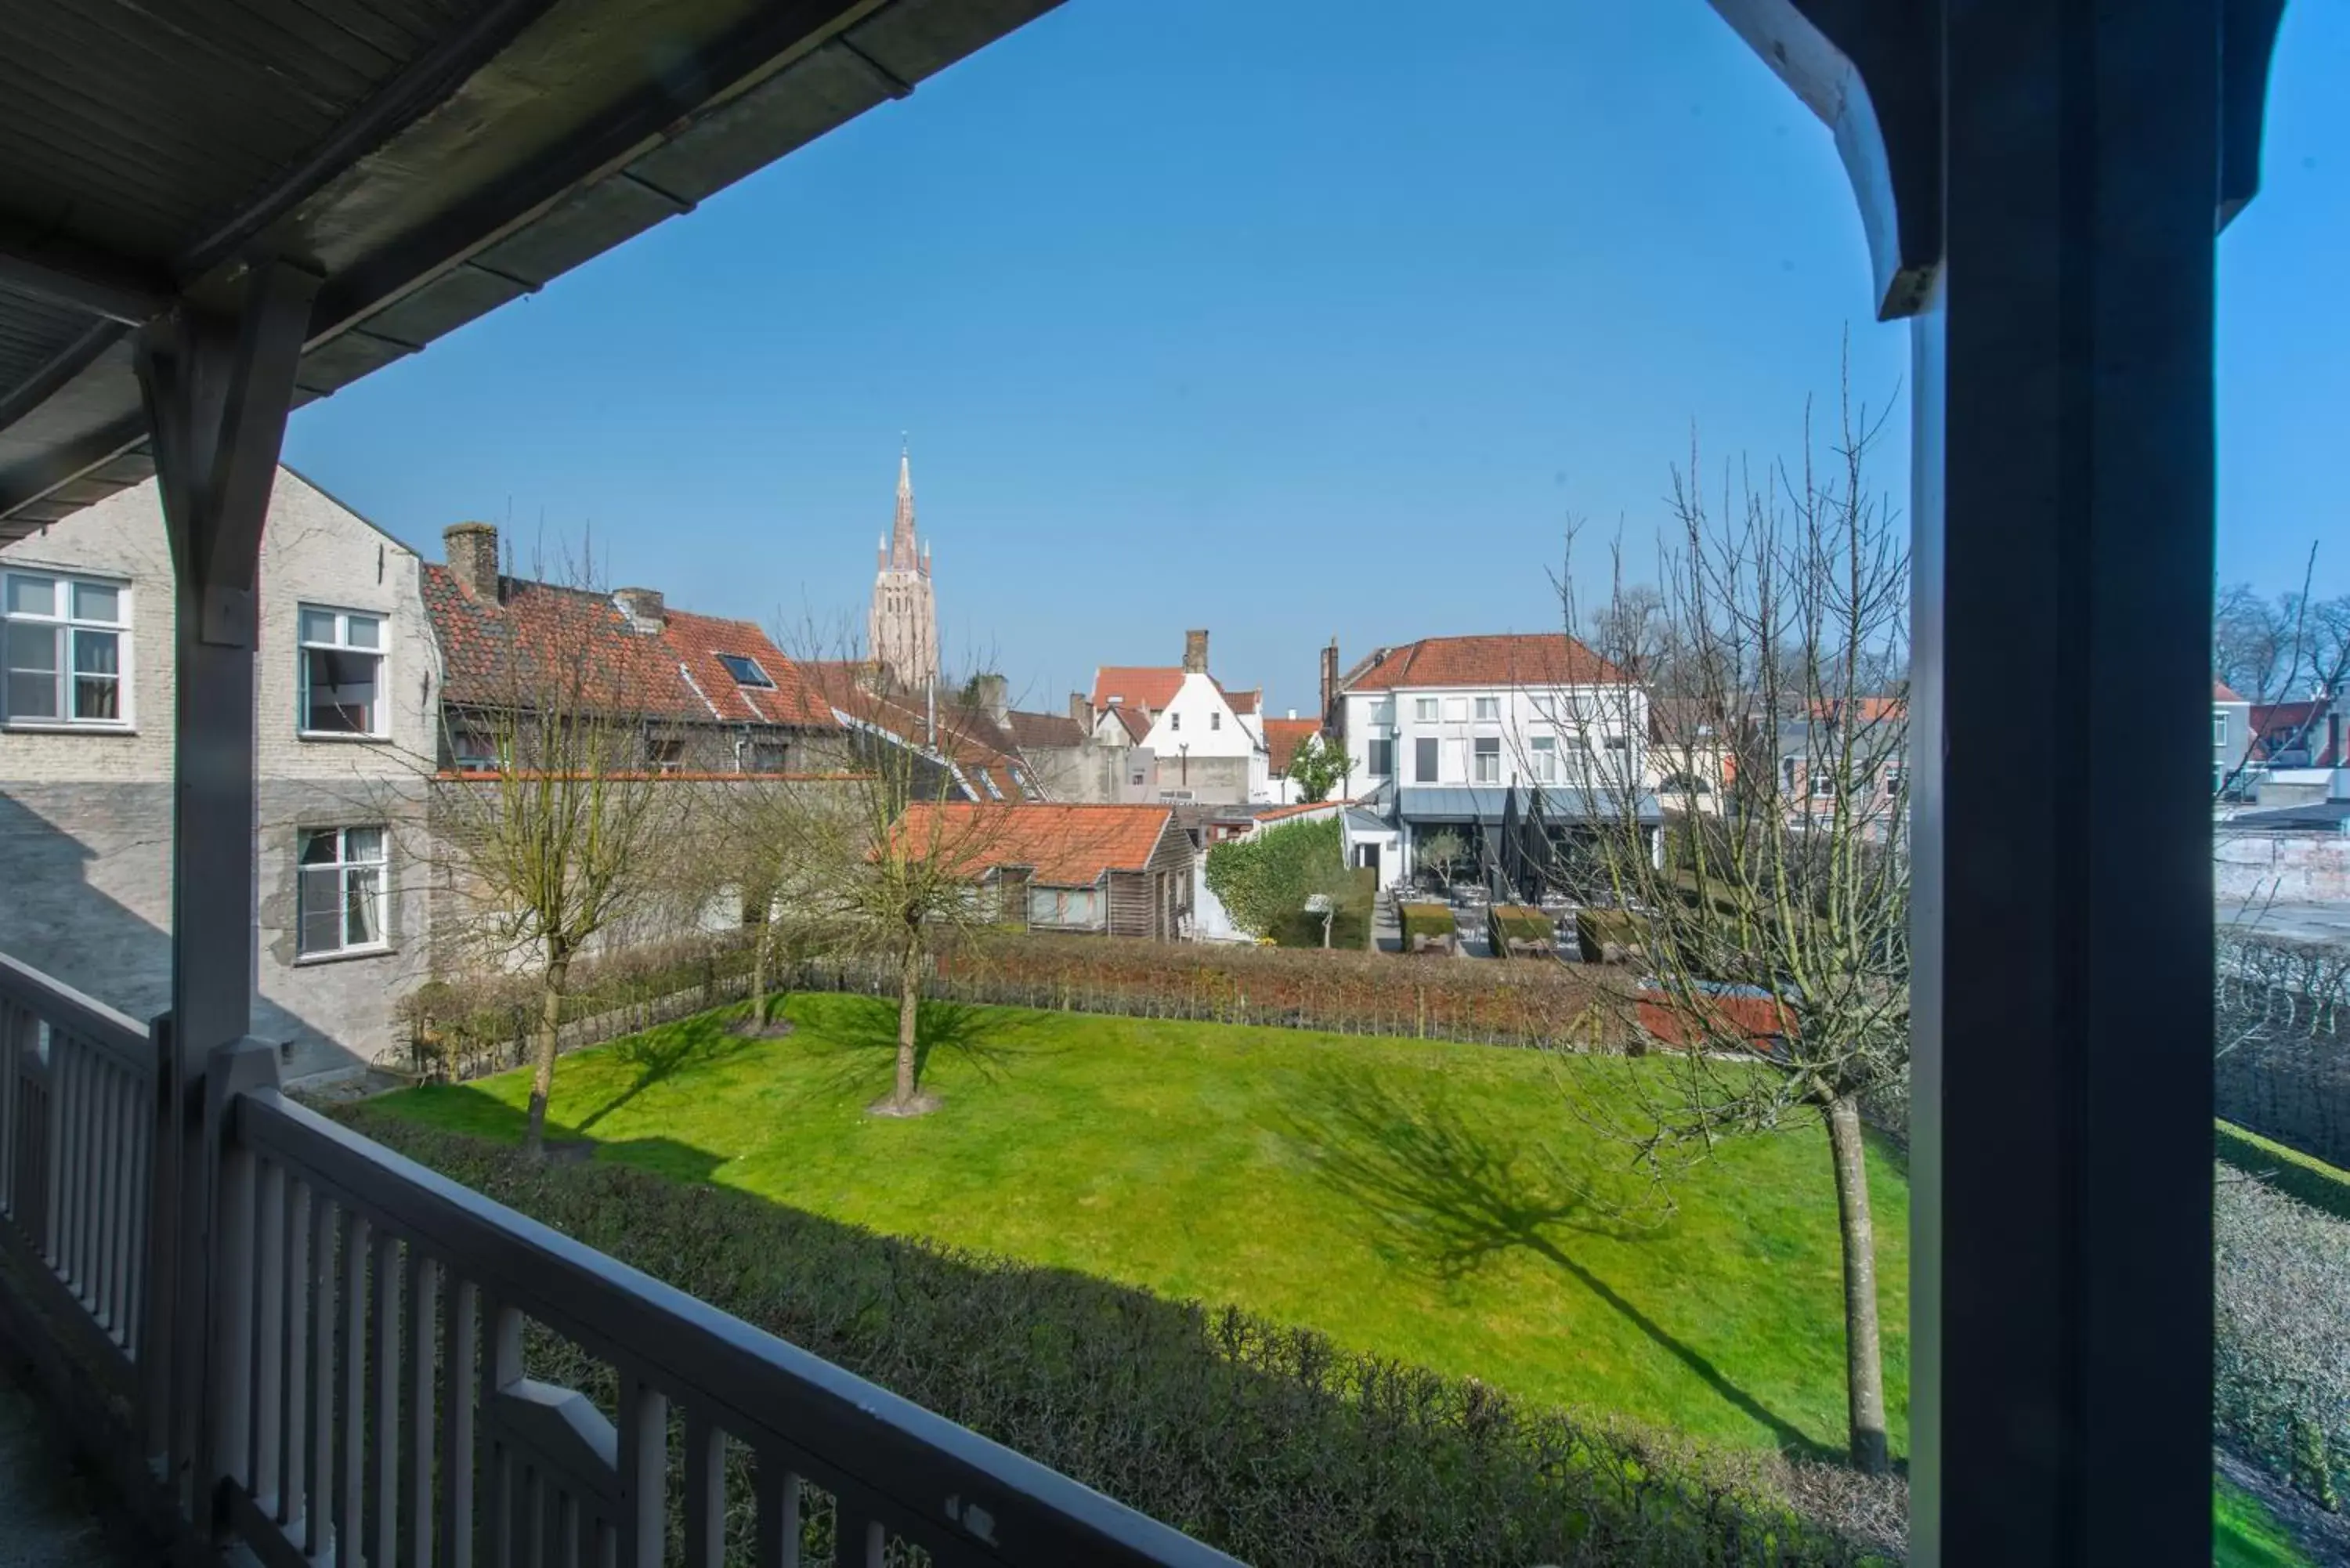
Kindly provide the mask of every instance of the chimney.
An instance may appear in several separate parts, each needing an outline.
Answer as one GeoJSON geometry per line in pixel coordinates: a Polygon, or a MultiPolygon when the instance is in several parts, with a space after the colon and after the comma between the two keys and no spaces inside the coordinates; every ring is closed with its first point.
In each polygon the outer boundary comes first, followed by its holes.
{"type": "Polygon", "coordinates": [[[1008,682],[1006,677],[999,673],[983,673],[972,676],[972,688],[973,699],[999,728],[1007,722],[1008,704],[1008,682]]]}
{"type": "Polygon", "coordinates": [[[625,587],[615,590],[612,597],[616,604],[629,617],[634,629],[648,634],[659,633],[665,626],[665,603],[660,591],[644,587],[625,587]]]}
{"type": "Polygon", "coordinates": [[[1337,693],[1339,656],[1337,639],[1334,636],[1320,654],[1320,680],[1321,721],[1326,725],[1335,725],[1337,693]]]}
{"type": "Polygon", "coordinates": [[[1293,707],[1286,710],[1286,720],[1294,722],[1298,718],[1297,711],[1293,707]]]}
{"type": "Polygon", "coordinates": [[[1205,629],[1191,629],[1187,631],[1182,668],[1186,673],[1206,673],[1209,668],[1208,659],[1209,631],[1205,629]]]}
{"type": "Polygon", "coordinates": [[[1072,721],[1090,730],[1093,721],[1093,716],[1087,696],[1082,692],[1072,692],[1069,699],[1068,714],[1072,721]]]}
{"type": "Polygon", "coordinates": [[[500,598],[500,569],[498,533],[494,524],[469,520],[444,528],[444,559],[450,571],[466,596],[495,604],[500,598]]]}

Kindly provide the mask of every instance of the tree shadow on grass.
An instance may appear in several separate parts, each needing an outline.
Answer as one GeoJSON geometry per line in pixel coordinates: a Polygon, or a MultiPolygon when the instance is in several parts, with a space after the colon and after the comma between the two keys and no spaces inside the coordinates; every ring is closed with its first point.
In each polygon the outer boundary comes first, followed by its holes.
{"type": "Polygon", "coordinates": [[[731,1033],[732,1012],[700,1015],[622,1039],[608,1049],[611,1058],[637,1070],[633,1080],[607,1101],[588,1111],[575,1123],[573,1130],[582,1135],[650,1088],[691,1068],[716,1064],[765,1043],[731,1033]]]}
{"type": "Polygon", "coordinates": [[[1782,1450],[1831,1459],[1839,1453],[1763,1405],[1698,1348],[1670,1332],[1574,1255],[1568,1242],[1575,1234],[1636,1240],[1660,1232],[1637,1195],[1596,1172],[1576,1171],[1463,1116],[1439,1094],[1414,1097],[1359,1075],[1325,1070],[1281,1113],[1279,1132],[1333,1192],[1363,1212],[1376,1233],[1397,1253],[1443,1281],[1464,1277],[1500,1255],[1517,1251],[1537,1257],[1571,1277],[1734,1407],[1772,1433],[1782,1450]]]}
{"type": "MultiPolygon", "coordinates": [[[[894,1000],[856,995],[830,997],[821,1014],[792,1038],[827,1059],[819,1090],[826,1094],[864,1094],[887,1089],[894,1074],[898,1042],[898,1005],[894,1000]]],[[[993,1083],[1024,1060],[1057,1054],[1063,1048],[1024,1035],[1023,1018],[1001,1009],[926,998],[919,1003],[916,1028],[916,1082],[923,1085],[933,1057],[947,1054],[968,1063],[982,1079],[993,1083]]]]}
{"type": "MultiPolygon", "coordinates": [[[[507,1146],[520,1146],[527,1127],[526,1111],[470,1085],[440,1085],[404,1093],[405,1107],[381,1106],[381,1112],[397,1119],[507,1146]]],[[[599,1141],[584,1137],[588,1122],[568,1123],[549,1116],[544,1132],[549,1144],[592,1143],[595,1158],[615,1160],[682,1181],[709,1184],[728,1158],[672,1137],[658,1136],[599,1141]]]]}

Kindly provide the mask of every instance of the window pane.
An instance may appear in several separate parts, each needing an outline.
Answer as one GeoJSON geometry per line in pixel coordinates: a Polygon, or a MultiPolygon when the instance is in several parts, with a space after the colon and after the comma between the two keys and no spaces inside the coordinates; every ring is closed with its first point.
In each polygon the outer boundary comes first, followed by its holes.
{"type": "Polygon", "coordinates": [[[1438,769],[1438,742],[1434,737],[1419,738],[1415,743],[1416,779],[1420,783],[1436,783],[1438,769]]]}
{"type": "Polygon", "coordinates": [[[56,613],[56,584],[54,579],[12,575],[6,578],[6,611],[11,614],[33,614],[53,617],[56,613]]]}
{"type": "Polygon", "coordinates": [[[73,618],[103,622],[120,622],[120,589],[114,586],[90,583],[76,583],[71,586],[73,618]]]}
{"type": "Polygon", "coordinates": [[[78,675],[119,675],[119,633],[108,631],[76,630],[73,634],[73,669],[78,675]]]}
{"type": "Polygon", "coordinates": [[[380,826],[348,828],[345,833],[345,859],[353,863],[381,863],[385,857],[385,830],[380,826]]]}
{"type": "Polygon", "coordinates": [[[377,680],[380,661],[379,655],[314,649],[306,650],[307,699],[303,719],[304,728],[314,732],[375,733],[377,680]]]}
{"type": "Polygon", "coordinates": [[[383,873],[379,867],[369,867],[351,869],[347,874],[345,940],[349,946],[369,945],[382,941],[381,896],[383,873]]]}
{"type": "Polygon", "coordinates": [[[380,647],[380,622],[377,618],[356,615],[346,617],[348,644],[355,648],[376,649],[380,647]]]}
{"type": "Polygon", "coordinates": [[[338,860],[339,835],[334,830],[305,833],[301,836],[300,860],[304,866],[330,865],[338,860]]]}
{"type": "Polygon", "coordinates": [[[53,672],[57,670],[57,631],[49,626],[13,623],[7,628],[6,667],[11,670],[53,672]]]}
{"type": "MultiPolygon", "coordinates": [[[[302,870],[298,881],[299,915],[298,949],[304,954],[338,950],[342,945],[341,873],[332,867],[302,870]]],[[[332,835],[317,835],[313,838],[331,842],[332,835]]]]}
{"type": "Polygon", "coordinates": [[[300,615],[300,639],[305,642],[332,643],[338,640],[336,634],[336,616],[331,612],[305,608],[300,615]]]}
{"type": "Polygon", "coordinates": [[[121,719],[120,708],[120,680],[112,677],[77,676],[74,684],[74,719],[112,722],[121,719]]]}
{"type": "Polygon", "coordinates": [[[24,674],[12,671],[7,678],[7,708],[10,717],[17,719],[57,719],[57,684],[54,675],[43,673],[24,674]]]}

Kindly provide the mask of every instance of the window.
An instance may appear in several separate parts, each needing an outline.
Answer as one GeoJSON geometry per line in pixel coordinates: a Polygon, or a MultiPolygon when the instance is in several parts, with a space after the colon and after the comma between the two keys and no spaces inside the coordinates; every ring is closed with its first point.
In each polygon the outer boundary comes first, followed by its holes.
{"type": "Polygon", "coordinates": [[[1798,762],[1794,757],[1783,757],[1781,763],[1782,786],[1784,793],[1793,794],[1797,790],[1798,762]]]}
{"type": "Polygon", "coordinates": [[[1438,699],[1433,698],[1419,698],[1415,700],[1414,711],[1416,721],[1422,722],[1436,722],[1439,715],[1438,699]]]}
{"type": "Polygon", "coordinates": [[[1904,764],[1899,760],[1890,760],[1884,765],[1883,774],[1885,787],[1887,794],[1898,793],[1903,782],[1904,774],[1904,764]]]}
{"type": "Polygon", "coordinates": [[[715,657],[738,685],[771,690],[775,683],[754,659],[745,656],[721,653],[715,657]]]}
{"type": "Polygon", "coordinates": [[[1369,742],[1367,773],[1373,778],[1385,778],[1392,775],[1394,768],[1394,741],[1390,738],[1375,738],[1369,742]]]}
{"type": "Polygon", "coordinates": [[[304,733],[380,736],[385,732],[381,700],[384,621],[380,616],[305,607],[299,612],[301,677],[299,727],[304,733]]]}
{"type": "Polygon", "coordinates": [[[380,949],[385,946],[384,907],[387,874],[387,834],[380,826],[306,831],[300,835],[300,864],[298,877],[298,953],[312,956],[380,949]]]}
{"type": "Polygon", "coordinates": [[[1555,736],[1540,735],[1532,738],[1530,744],[1530,766],[1534,781],[1543,784],[1556,783],[1558,778],[1558,761],[1557,743],[1555,736]]]}
{"type": "Polygon", "coordinates": [[[118,584],[54,576],[8,573],[5,585],[5,716],[10,722],[120,727],[130,722],[124,679],[130,589],[118,584]]]}
{"type": "Polygon", "coordinates": [[[1481,784],[1499,784],[1500,780],[1500,742],[1498,737],[1479,737],[1474,740],[1472,758],[1473,768],[1472,782],[1481,784]]]}
{"type": "Polygon", "coordinates": [[[1136,786],[1140,786],[1146,784],[1146,775],[1140,773],[1135,773],[1130,775],[1130,783],[1136,786]]]}
{"type": "Polygon", "coordinates": [[[1369,713],[1369,722],[1378,725],[1392,725],[1395,721],[1395,703],[1391,698],[1373,701],[1369,713]]]}
{"type": "Polygon", "coordinates": [[[1211,731],[1217,731],[1221,729],[1221,711],[1211,711],[1211,731]]]}
{"type": "Polygon", "coordinates": [[[496,741],[489,733],[472,726],[457,725],[450,729],[450,745],[452,763],[460,771],[479,772],[495,771],[501,765],[496,741]]]}
{"type": "Polygon", "coordinates": [[[1825,799],[1835,794],[1835,769],[1832,764],[1822,763],[1814,764],[1810,771],[1810,794],[1814,799],[1825,799]]]}
{"type": "Polygon", "coordinates": [[[1439,760],[1439,742],[1435,737],[1421,737],[1415,740],[1415,778],[1417,783],[1432,784],[1438,781],[1439,760]]]}
{"type": "Polygon", "coordinates": [[[654,737],[649,736],[646,741],[646,758],[649,764],[661,772],[677,772],[683,765],[684,742],[681,739],[654,737]]]}
{"type": "Polygon", "coordinates": [[[1443,700],[1444,717],[1446,721],[1455,722],[1466,722],[1468,714],[1468,702],[1465,697],[1451,697],[1443,700]]]}
{"type": "Polygon", "coordinates": [[[1474,699],[1474,713],[1477,720],[1482,722],[1498,722],[1500,718],[1500,702],[1497,696],[1481,696],[1474,699]]]}
{"type": "Polygon", "coordinates": [[[748,743],[744,753],[743,768],[748,772],[766,774],[780,773],[786,770],[788,747],[786,742],[772,741],[754,741],[748,743]]]}
{"type": "Polygon", "coordinates": [[[1168,722],[1170,731],[1180,731],[1180,713],[1171,712],[1167,714],[1168,722]]]}
{"type": "Polygon", "coordinates": [[[2223,749],[2229,744],[2229,728],[2228,714],[2224,709],[2215,708],[2212,714],[2213,725],[2213,743],[2216,749],[2223,749]]]}
{"type": "Polygon", "coordinates": [[[1030,894],[1030,919],[1033,924],[1053,926],[1088,926],[1098,923],[1098,892],[1091,888],[1074,889],[1033,888],[1030,894]]]}

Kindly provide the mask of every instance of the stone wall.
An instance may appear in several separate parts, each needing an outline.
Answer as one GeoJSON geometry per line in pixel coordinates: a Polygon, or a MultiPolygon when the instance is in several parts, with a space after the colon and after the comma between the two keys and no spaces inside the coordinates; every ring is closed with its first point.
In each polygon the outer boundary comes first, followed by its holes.
{"type": "Polygon", "coordinates": [[[2350,903],[2350,837],[2337,834],[2296,836],[2228,833],[2223,826],[2214,842],[2215,895],[2222,908],[2271,901],[2293,903],[2350,903]]]}

